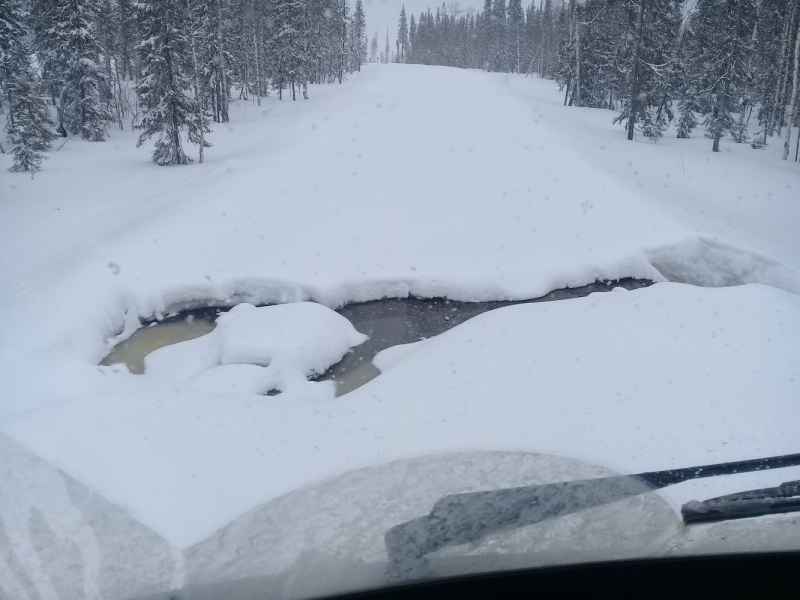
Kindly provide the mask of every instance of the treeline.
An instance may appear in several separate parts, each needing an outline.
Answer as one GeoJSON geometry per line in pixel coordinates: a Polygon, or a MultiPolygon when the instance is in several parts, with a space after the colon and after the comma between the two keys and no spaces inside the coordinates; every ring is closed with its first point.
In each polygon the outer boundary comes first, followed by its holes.
{"type": "Polygon", "coordinates": [[[485,0],[483,12],[462,12],[454,4],[427,11],[407,22],[403,11],[398,24],[398,60],[411,63],[442,65],[539,76],[556,80],[565,94],[564,105],[604,108],[620,112],[615,120],[626,127],[630,140],[637,131],[656,142],[672,124],[680,138],[688,137],[701,122],[716,151],[723,136],[761,148],[774,136],[784,133],[784,160],[790,155],[791,125],[798,122],[798,71],[800,59],[800,0],[629,0],[541,1],[524,8],[519,0],[485,0]],[[757,131],[748,135],[751,119],[758,123],[757,131]]]}
{"type": "Polygon", "coordinates": [[[201,162],[211,123],[228,121],[228,106],[234,97],[259,101],[273,90],[278,96],[307,97],[308,84],[339,81],[366,62],[367,44],[362,0],[357,0],[352,16],[345,0],[0,0],[0,111],[7,112],[5,129],[14,161],[11,171],[36,171],[44,158],[39,152],[48,149],[57,136],[78,136],[88,141],[103,141],[111,123],[123,128],[127,118],[140,133],[138,144],[156,137],[152,160],[161,166],[190,163],[182,145],[185,140],[199,145],[201,162]]]}

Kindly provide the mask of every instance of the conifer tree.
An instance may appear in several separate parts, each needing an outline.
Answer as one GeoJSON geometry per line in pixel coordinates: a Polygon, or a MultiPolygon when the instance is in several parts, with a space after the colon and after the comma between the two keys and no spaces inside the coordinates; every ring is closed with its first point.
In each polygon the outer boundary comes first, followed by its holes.
{"type": "Polygon", "coordinates": [[[698,123],[694,113],[695,108],[689,99],[683,98],[679,101],[678,106],[679,118],[677,124],[677,138],[689,138],[691,133],[696,127],[698,123]]]}
{"type": "Polygon", "coordinates": [[[519,73],[521,68],[521,58],[523,50],[524,18],[521,0],[509,0],[508,9],[508,27],[507,46],[506,53],[509,58],[509,66],[511,71],[519,73]]]}
{"type": "Polygon", "coordinates": [[[408,24],[405,9],[403,4],[398,21],[398,32],[396,41],[398,62],[403,63],[405,62],[408,54],[409,38],[408,24]]]}
{"type": "Polygon", "coordinates": [[[506,0],[494,0],[492,6],[492,35],[490,62],[492,66],[492,70],[504,72],[508,70],[508,60],[506,44],[506,0]]]}
{"type": "MultiPolygon", "coordinates": [[[[786,91],[789,72],[789,64],[791,56],[791,46],[790,42],[794,37],[795,28],[798,24],[796,16],[800,7],[800,0],[788,0],[779,12],[782,19],[780,50],[776,43],[771,67],[776,70],[774,85],[774,97],[765,99],[764,104],[767,115],[767,123],[765,127],[765,132],[772,136],[776,129],[779,134],[783,123],[782,119],[786,100],[786,91]]],[[[766,142],[766,135],[763,141],[766,142]]]]}
{"type": "Polygon", "coordinates": [[[348,31],[350,27],[349,7],[346,0],[339,0],[337,15],[337,26],[339,38],[338,43],[339,52],[338,63],[338,82],[341,84],[348,69],[349,62],[348,31]]]}
{"type": "Polygon", "coordinates": [[[378,40],[378,35],[377,30],[372,39],[370,47],[370,62],[375,63],[377,59],[379,49],[378,40]]]}
{"type": "Polygon", "coordinates": [[[118,53],[117,60],[119,64],[118,66],[123,79],[132,80],[136,78],[137,71],[134,67],[135,59],[135,51],[134,47],[137,33],[136,30],[136,16],[135,3],[131,0],[117,0],[118,19],[117,20],[118,31],[117,35],[118,45],[118,53]]]}
{"type": "Polygon", "coordinates": [[[416,61],[413,54],[417,36],[417,25],[413,13],[410,18],[409,27],[409,43],[407,53],[408,54],[407,61],[412,63],[416,61]]]}
{"type": "Polygon", "coordinates": [[[797,103],[798,90],[800,75],[800,29],[798,29],[794,49],[794,56],[792,64],[792,90],[789,103],[786,112],[786,135],[783,154],[782,156],[783,160],[787,160],[790,150],[793,124],[796,116],[795,110],[797,103]]]}
{"type": "Polygon", "coordinates": [[[481,51],[482,62],[481,68],[488,71],[492,70],[493,61],[492,60],[492,54],[495,42],[495,21],[492,10],[492,0],[484,0],[484,4],[480,29],[481,51]]]}
{"type": "Polygon", "coordinates": [[[100,90],[101,98],[107,109],[116,119],[120,129],[124,128],[122,122],[121,82],[118,67],[118,41],[117,36],[119,28],[117,24],[118,14],[111,0],[98,0],[98,11],[95,17],[95,29],[100,51],[100,59],[98,64],[103,76],[103,80],[100,90]]]}
{"type": "Polygon", "coordinates": [[[688,99],[703,112],[707,136],[713,140],[712,150],[717,153],[720,148],[720,139],[728,133],[734,133],[736,125],[733,113],[737,112],[739,99],[743,94],[746,75],[743,70],[747,48],[742,39],[744,32],[751,29],[746,23],[752,16],[752,5],[746,0],[728,0],[722,3],[715,0],[698,0],[697,10],[689,24],[694,27],[694,44],[691,68],[693,96],[688,99]]]}
{"type": "MultiPolygon", "coordinates": [[[[184,153],[181,136],[184,131],[189,143],[201,144],[201,130],[205,133],[210,132],[206,118],[198,124],[198,114],[205,114],[198,105],[200,99],[191,97],[189,93],[193,87],[190,42],[186,28],[186,15],[179,3],[168,0],[144,0],[138,4],[140,26],[144,39],[138,47],[142,65],[142,77],[136,89],[144,109],[134,128],[141,130],[136,146],[157,135],[152,161],[159,165],[186,165],[192,160],[184,153]]],[[[203,139],[203,146],[210,147],[209,143],[203,139]]]]}
{"type": "Polygon", "coordinates": [[[102,96],[109,85],[98,62],[99,46],[95,36],[95,20],[99,11],[98,0],[67,0],[60,4],[57,21],[54,28],[53,35],[58,45],[57,50],[65,67],[64,79],[59,100],[60,116],[64,126],[68,132],[80,135],[85,141],[103,141],[106,137],[107,125],[113,116],[102,96]]]}
{"type": "MultiPolygon", "coordinates": [[[[679,4],[673,0],[649,0],[649,9],[645,11],[646,19],[640,56],[636,104],[641,129],[645,137],[657,142],[674,118],[673,107],[676,96],[676,62],[677,58],[676,45],[681,18],[679,4]]],[[[632,101],[629,97],[626,101],[626,106],[630,106],[632,101]]],[[[688,126],[690,121],[684,120],[684,126],[688,126]]]]}
{"type": "MultiPolygon", "coordinates": [[[[59,18],[59,0],[31,0],[31,10],[27,18],[34,35],[31,49],[36,53],[43,89],[51,100],[53,105],[57,106],[64,82],[64,75],[67,71],[66,62],[66,56],[60,51],[61,41],[55,36],[56,24],[59,18]]],[[[63,125],[59,125],[59,130],[66,135],[63,125]]]]}
{"type": "Polygon", "coordinates": [[[356,0],[352,21],[351,34],[354,42],[352,52],[355,70],[360,71],[361,65],[366,62],[366,47],[363,42],[365,35],[366,27],[366,23],[362,0],[356,0]]]}
{"type": "Polygon", "coordinates": [[[21,0],[4,0],[0,5],[0,85],[3,97],[7,100],[9,107],[5,129],[9,141],[12,145],[11,153],[14,161],[10,171],[30,171],[32,178],[34,172],[39,169],[44,156],[39,153],[48,149],[56,136],[51,128],[55,125],[49,115],[46,101],[40,96],[38,86],[39,82],[31,65],[30,51],[26,39],[26,31],[23,25],[26,16],[22,9],[21,0]]]}
{"type": "Polygon", "coordinates": [[[303,80],[305,63],[302,50],[304,41],[303,6],[299,0],[278,0],[273,16],[273,35],[270,48],[272,59],[273,84],[278,90],[280,99],[282,99],[282,92],[284,87],[289,87],[293,100],[297,99],[295,86],[303,80]]]}

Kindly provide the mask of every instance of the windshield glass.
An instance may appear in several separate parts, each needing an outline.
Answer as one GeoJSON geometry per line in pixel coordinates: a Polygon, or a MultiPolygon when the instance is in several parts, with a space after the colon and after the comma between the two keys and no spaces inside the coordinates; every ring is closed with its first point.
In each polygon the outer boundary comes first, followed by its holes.
{"type": "Polygon", "coordinates": [[[469,4],[360,0],[4,0],[0,13],[0,432],[0,598],[143,598],[202,588],[228,598],[259,585],[270,598],[306,598],[460,574],[624,558],[800,549],[798,506],[800,403],[800,165],[800,6],[795,0],[508,0],[469,4]]]}

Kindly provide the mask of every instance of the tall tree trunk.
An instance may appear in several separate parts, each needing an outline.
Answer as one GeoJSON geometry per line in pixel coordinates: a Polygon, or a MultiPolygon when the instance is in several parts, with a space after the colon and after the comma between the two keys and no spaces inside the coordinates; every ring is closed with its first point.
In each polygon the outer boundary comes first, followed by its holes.
{"type": "Polygon", "coordinates": [[[788,62],[788,55],[791,50],[788,46],[791,33],[791,26],[794,21],[798,0],[793,0],[792,4],[792,8],[788,18],[785,23],[780,59],[779,76],[779,81],[776,86],[776,92],[771,119],[770,130],[769,134],[772,135],[776,127],[778,128],[778,134],[780,135],[781,122],[783,115],[781,108],[784,106],[785,90],[789,67],[788,62]]]}
{"type": "Polygon", "coordinates": [[[786,126],[787,130],[785,140],[783,156],[783,160],[787,160],[789,152],[792,128],[795,112],[798,89],[798,71],[800,71],[800,27],[798,30],[795,46],[794,57],[793,80],[792,95],[786,115],[786,126]]]}
{"type": "Polygon", "coordinates": [[[758,37],[758,27],[760,15],[760,5],[756,6],[756,18],[751,37],[746,70],[742,104],[737,131],[736,143],[741,143],[745,142],[747,137],[746,135],[745,116],[746,109],[749,108],[749,113],[747,117],[748,124],[752,113],[753,104],[748,96],[748,91],[752,66],[753,49],[756,48],[758,37]]]}
{"type": "MultiPolygon", "coordinates": [[[[721,129],[716,125],[715,125],[714,138],[712,148],[712,152],[720,152],[720,141],[722,134],[721,129]]],[[[724,85],[723,98],[723,102],[727,101],[729,95],[731,78],[730,76],[726,78],[724,85]]],[[[718,97],[713,110],[713,118],[715,123],[719,117],[720,107],[720,98],[718,97]]]]}
{"type": "Polygon", "coordinates": [[[117,96],[116,100],[119,113],[119,126],[121,130],[124,130],[122,118],[126,117],[125,97],[124,95],[123,76],[120,72],[120,68],[119,61],[115,61],[114,65],[114,69],[116,76],[117,84],[117,96]]]}
{"type": "Polygon", "coordinates": [[[258,47],[257,34],[254,30],[253,36],[254,50],[254,55],[256,74],[256,89],[257,101],[259,107],[261,104],[261,89],[260,70],[258,56],[258,47]]]}
{"type": "MultiPolygon", "coordinates": [[[[169,160],[166,164],[175,165],[182,164],[182,152],[180,144],[179,125],[177,121],[175,103],[173,96],[169,96],[169,119],[167,135],[171,141],[171,156],[169,160]]],[[[170,94],[175,93],[176,89],[173,76],[172,49],[172,43],[168,36],[165,36],[166,44],[165,42],[164,59],[166,68],[167,88],[170,94]]]]}
{"type": "Polygon", "coordinates": [[[569,97],[569,93],[572,81],[572,78],[568,76],[565,88],[566,88],[564,102],[564,106],[567,106],[568,101],[569,97]]]}
{"type": "Polygon", "coordinates": [[[722,103],[722,110],[727,110],[730,103],[730,89],[734,74],[736,51],[739,39],[738,26],[741,16],[742,0],[738,0],[736,4],[736,14],[731,19],[731,8],[729,2],[727,15],[728,21],[728,36],[730,40],[730,45],[727,58],[725,60],[725,79],[722,96],[717,95],[715,102],[713,114],[714,124],[714,140],[712,148],[713,152],[720,152],[720,140],[722,136],[722,129],[717,121],[720,110],[720,106],[722,103]]]}
{"type": "Polygon", "coordinates": [[[219,65],[218,65],[220,84],[220,112],[221,122],[229,122],[228,110],[229,88],[226,71],[224,46],[222,29],[223,23],[221,6],[221,2],[217,1],[217,40],[219,55],[219,65]]]}
{"type": "Polygon", "coordinates": [[[796,149],[794,161],[798,163],[798,154],[800,154],[800,135],[799,133],[798,138],[796,144],[796,149]]]}
{"type": "Polygon", "coordinates": [[[575,33],[576,53],[576,91],[574,105],[580,108],[581,104],[581,45],[580,35],[581,23],[579,20],[576,24],[575,33]]]}
{"type": "Polygon", "coordinates": [[[133,79],[133,75],[131,72],[131,62],[129,52],[130,44],[128,22],[129,17],[128,10],[128,4],[123,2],[119,4],[120,16],[119,22],[120,26],[119,32],[121,47],[122,77],[128,79],[133,79]]]}
{"type": "Polygon", "coordinates": [[[627,140],[633,140],[636,117],[637,98],[639,83],[640,57],[643,44],[645,8],[646,0],[640,0],[641,4],[640,9],[637,30],[637,42],[634,60],[629,112],[627,131],[627,140]]]}
{"type": "Polygon", "coordinates": [[[202,164],[204,159],[204,125],[203,104],[200,92],[200,87],[198,71],[198,64],[195,43],[195,34],[193,16],[191,9],[191,2],[188,0],[186,4],[191,28],[190,37],[190,41],[193,63],[193,78],[195,99],[198,105],[198,113],[199,145],[199,164],[202,164]]]}

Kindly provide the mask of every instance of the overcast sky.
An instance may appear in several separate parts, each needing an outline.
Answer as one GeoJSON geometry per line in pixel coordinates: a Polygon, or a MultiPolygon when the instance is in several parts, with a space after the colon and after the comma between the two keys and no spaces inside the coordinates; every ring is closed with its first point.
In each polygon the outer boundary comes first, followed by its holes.
{"type": "MultiPolygon", "coordinates": [[[[364,4],[367,32],[371,43],[374,32],[379,31],[379,51],[383,51],[385,43],[386,29],[389,28],[389,35],[390,51],[396,51],[395,42],[399,16],[402,6],[405,5],[407,17],[410,19],[411,14],[418,15],[429,8],[435,13],[436,7],[441,5],[443,0],[362,0],[364,4]]],[[[475,0],[459,0],[459,8],[464,9],[470,6],[482,9],[483,1],[475,2],[475,0]]],[[[349,4],[352,13],[355,4],[355,0],[351,0],[349,4]]],[[[452,0],[446,0],[447,5],[450,5],[452,0]]]]}

